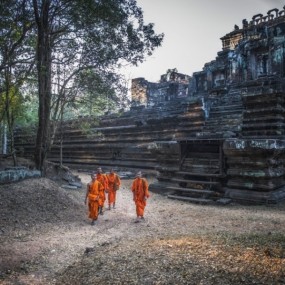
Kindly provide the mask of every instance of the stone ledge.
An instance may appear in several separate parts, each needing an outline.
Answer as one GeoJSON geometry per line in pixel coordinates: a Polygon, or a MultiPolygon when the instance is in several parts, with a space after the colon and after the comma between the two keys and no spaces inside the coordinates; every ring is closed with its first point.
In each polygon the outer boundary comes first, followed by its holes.
{"type": "Polygon", "coordinates": [[[26,168],[20,167],[22,168],[16,168],[14,169],[10,168],[7,170],[0,171],[0,184],[10,183],[12,182],[16,182],[24,179],[31,178],[41,177],[41,172],[38,170],[30,170],[26,168]]]}

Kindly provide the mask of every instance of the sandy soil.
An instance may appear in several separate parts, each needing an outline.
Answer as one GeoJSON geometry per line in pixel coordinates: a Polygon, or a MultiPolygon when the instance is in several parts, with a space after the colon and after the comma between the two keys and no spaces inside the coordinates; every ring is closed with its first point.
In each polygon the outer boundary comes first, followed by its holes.
{"type": "MultiPolygon", "coordinates": [[[[0,186],[0,285],[15,284],[135,284],[285,284],[285,204],[266,206],[244,206],[233,204],[222,206],[212,206],[192,204],[173,200],[161,195],[152,193],[147,205],[145,214],[146,222],[135,223],[135,208],[130,190],[131,180],[122,180],[122,186],[117,195],[117,208],[103,213],[95,226],[91,226],[87,214],[87,208],[84,203],[86,185],[89,181],[89,175],[79,173],[84,186],[80,190],[62,189],[58,184],[46,178],[26,180],[18,183],[0,186]]],[[[149,178],[150,183],[154,180],[149,178]]]]}

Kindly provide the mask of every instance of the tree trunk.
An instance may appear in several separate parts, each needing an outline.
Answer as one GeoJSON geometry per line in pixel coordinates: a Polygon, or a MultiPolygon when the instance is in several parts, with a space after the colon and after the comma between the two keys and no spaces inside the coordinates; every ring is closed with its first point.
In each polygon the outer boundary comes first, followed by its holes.
{"type": "Polygon", "coordinates": [[[13,158],[14,166],[17,166],[17,161],[15,148],[14,141],[14,117],[11,105],[12,96],[16,96],[11,94],[10,95],[11,89],[11,83],[10,85],[11,79],[11,70],[8,66],[5,70],[5,90],[6,88],[5,95],[5,109],[6,119],[8,127],[8,130],[10,142],[10,154],[11,152],[13,158]]]}
{"type": "Polygon", "coordinates": [[[7,126],[4,122],[2,125],[2,133],[3,131],[2,138],[2,154],[7,154],[7,126]]]}
{"type": "Polygon", "coordinates": [[[36,142],[35,153],[35,161],[37,169],[43,172],[43,168],[49,146],[50,111],[51,99],[51,52],[50,33],[49,16],[50,0],[42,0],[40,9],[38,9],[38,5],[37,0],[33,0],[35,15],[37,26],[38,31],[37,44],[37,53],[36,57],[37,61],[38,83],[39,84],[38,89],[39,102],[38,117],[39,118],[38,125],[36,142]]]}

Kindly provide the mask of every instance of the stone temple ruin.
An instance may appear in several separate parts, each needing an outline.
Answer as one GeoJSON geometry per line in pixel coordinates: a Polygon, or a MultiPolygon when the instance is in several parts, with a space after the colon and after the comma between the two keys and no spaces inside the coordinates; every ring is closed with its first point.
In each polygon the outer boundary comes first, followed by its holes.
{"type": "MultiPolygon", "coordinates": [[[[98,120],[83,118],[80,123],[85,122],[91,126],[91,131],[87,132],[80,128],[79,121],[65,122],[62,133],[58,133],[58,140],[63,135],[63,164],[76,168],[93,169],[100,165],[106,171],[111,167],[122,169],[142,170],[146,173],[157,173],[157,182],[150,185],[150,190],[157,191],[166,194],[171,198],[204,203],[229,199],[253,203],[277,203],[285,198],[285,74],[285,10],[271,9],[265,16],[261,14],[253,16],[251,21],[243,20],[242,27],[235,26],[233,31],[222,37],[222,50],[217,53],[216,59],[204,65],[203,70],[188,76],[172,71],[162,76],[159,83],[151,83],[142,78],[133,79],[132,92],[133,105],[130,110],[121,113],[105,115],[98,120]]],[[[25,157],[33,155],[33,138],[22,130],[16,133],[16,147],[22,150],[25,157]]],[[[55,143],[49,154],[49,160],[59,162],[60,147],[55,143]]]]}

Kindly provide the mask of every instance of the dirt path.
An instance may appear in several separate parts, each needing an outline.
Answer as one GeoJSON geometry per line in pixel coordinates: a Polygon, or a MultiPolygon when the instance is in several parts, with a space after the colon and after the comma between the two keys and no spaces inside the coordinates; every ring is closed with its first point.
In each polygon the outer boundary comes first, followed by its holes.
{"type": "Polygon", "coordinates": [[[87,210],[84,204],[85,186],[90,176],[80,174],[84,187],[80,190],[66,190],[46,179],[28,180],[12,185],[0,187],[0,284],[175,284],[285,284],[285,239],[284,235],[285,223],[285,203],[273,206],[242,206],[238,205],[216,206],[203,206],[171,200],[152,192],[145,212],[146,222],[135,223],[135,208],[130,190],[131,180],[122,180],[122,187],[118,192],[116,209],[104,213],[95,226],[91,226],[87,216],[87,210]]]}

